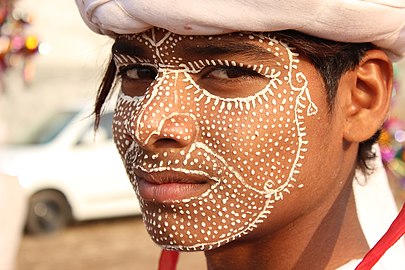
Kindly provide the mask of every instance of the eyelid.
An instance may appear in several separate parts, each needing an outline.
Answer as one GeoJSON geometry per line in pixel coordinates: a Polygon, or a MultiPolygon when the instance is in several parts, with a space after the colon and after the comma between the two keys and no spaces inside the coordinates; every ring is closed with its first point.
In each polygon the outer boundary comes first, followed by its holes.
{"type": "Polygon", "coordinates": [[[117,75],[121,77],[121,76],[125,75],[125,73],[129,70],[139,66],[138,64],[132,64],[124,65],[122,64],[118,66],[118,70],[117,75]]]}
{"type": "Polygon", "coordinates": [[[203,72],[202,77],[208,78],[210,77],[208,77],[210,73],[216,70],[224,70],[224,71],[228,70],[235,69],[241,72],[242,74],[242,76],[261,77],[265,77],[264,75],[250,68],[242,66],[238,66],[218,65],[212,66],[207,66],[207,67],[203,69],[202,74],[203,72]],[[204,70],[207,69],[206,71],[204,70]]]}
{"type": "Polygon", "coordinates": [[[127,71],[136,68],[148,68],[156,72],[157,73],[158,71],[156,67],[154,65],[148,64],[133,63],[131,64],[121,64],[118,66],[118,70],[117,75],[118,76],[122,77],[127,71]]]}

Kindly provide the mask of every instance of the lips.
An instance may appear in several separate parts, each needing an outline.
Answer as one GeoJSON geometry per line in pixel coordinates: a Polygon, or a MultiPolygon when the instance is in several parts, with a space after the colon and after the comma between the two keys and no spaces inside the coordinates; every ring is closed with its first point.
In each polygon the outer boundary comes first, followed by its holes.
{"type": "Polygon", "coordinates": [[[139,194],[143,200],[148,201],[162,203],[169,203],[175,201],[192,198],[192,197],[200,195],[210,188],[210,181],[207,177],[198,175],[179,172],[168,171],[148,173],[143,171],[138,170],[135,172],[139,194]]]}

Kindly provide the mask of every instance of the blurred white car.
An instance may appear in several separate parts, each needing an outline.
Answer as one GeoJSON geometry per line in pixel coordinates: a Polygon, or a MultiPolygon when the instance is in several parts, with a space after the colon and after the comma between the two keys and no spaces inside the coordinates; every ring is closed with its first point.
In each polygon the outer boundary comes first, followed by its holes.
{"type": "Polygon", "coordinates": [[[53,115],[34,133],[25,142],[0,149],[0,170],[9,175],[17,176],[20,183],[26,191],[29,201],[26,228],[28,232],[33,233],[51,232],[66,227],[73,219],[78,221],[94,219],[133,215],[140,214],[139,205],[134,192],[126,174],[121,160],[113,142],[111,127],[113,111],[111,109],[105,112],[100,122],[100,127],[95,135],[94,130],[94,118],[89,110],[80,105],[65,109],[53,115]]]}

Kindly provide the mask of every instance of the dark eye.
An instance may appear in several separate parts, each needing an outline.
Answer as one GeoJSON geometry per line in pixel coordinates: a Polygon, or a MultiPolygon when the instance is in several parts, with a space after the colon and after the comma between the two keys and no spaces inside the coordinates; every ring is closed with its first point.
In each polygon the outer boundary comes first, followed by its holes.
{"type": "Polygon", "coordinates": [[[124,78],[136,80],[152,80],[156,78],[157,72],[155,68],[154,67],[144,66],[130,66],[123,68],[120,72],[121,76],[124,78]]]}
{"type": "Polygon", "coordinates": [[[156,68],[152,66],[142,65],[132,65],[121,68],[118,74],[121,79],[121,88],[123,92],[127,95],[132,96],[143,96],[147,91],[151,84],[153,83],[157,76],[157,72],[156,68]]]}
{"type": "Polygon", "coordinates": [[[209,72],[206,76],[207,78],[220,79],[233,79],[243,77],[262,76],[256,72],[252,70],[241,67],[230,67],[226,66],[226,67],[215,68],[215,69],[209,72]]]}
{"type": "Polygon", "coordinates": [[[254,94],[265,88],[269,80],[269,79],[254,70],[238,66],[207,66],[202,72],[202,74],[198,77],[196,82],[200,87],[217,96],[227,98],[237,98],[246,97],[254,94]]]}

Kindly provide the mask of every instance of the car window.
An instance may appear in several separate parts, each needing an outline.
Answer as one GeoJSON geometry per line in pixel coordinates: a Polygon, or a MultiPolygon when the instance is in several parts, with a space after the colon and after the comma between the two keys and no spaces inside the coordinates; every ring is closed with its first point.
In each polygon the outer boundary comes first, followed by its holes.
{"type": "Polygon", "coordinates": [[[45,144],[50,142],[56,138],[63,130],[73,119],[78,113],[78,111],[65,111],[56,113],[49,118],[40,125],[32,132],[25,138],[21,141],[14,143],[17,144],[29,144],[33,145],[38,144],[45,144]]]}
{"type": "Polygon", "coordinates": [[[112,131],[112,126],[113,112],[109,112],[102,115],[100,120],[99,129],[104,131],[105,132],[106,132],[107,137],[105,138],[110,139],[112,139],[113,136],[112,131]]]}
{"type": "Polygon", "coordinates": [[[91,123],[85,130],[79,138],[77,145],[89,144],[90,143],[107,141],[112,139],[112,126],[113,112],[107,112],[109,113],[105,113],[101,116],[99,126],[96,133],[94,133],[94,123],[91,123]]]}

